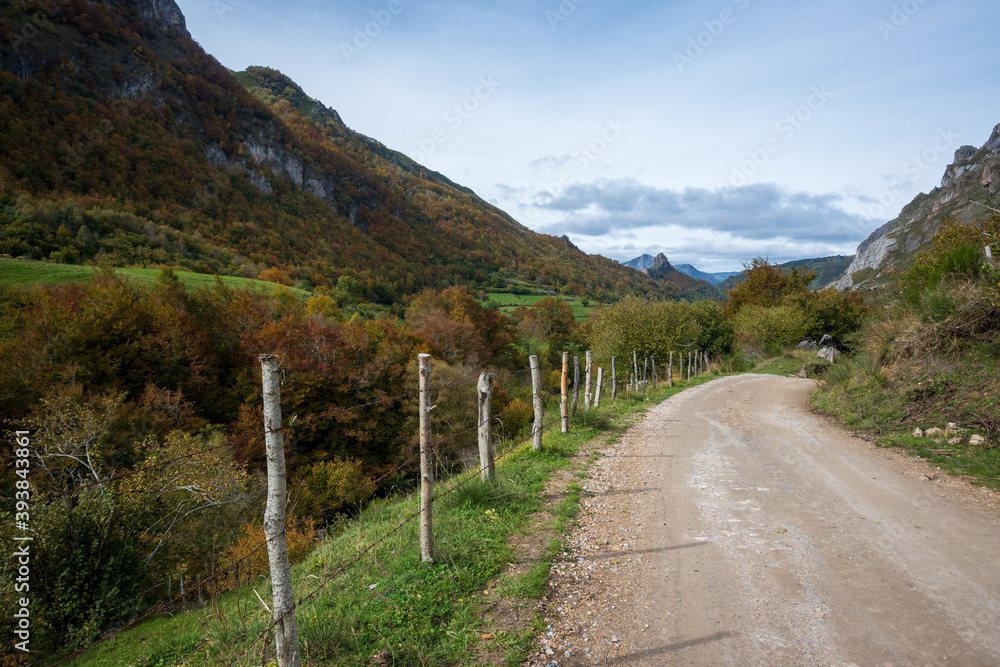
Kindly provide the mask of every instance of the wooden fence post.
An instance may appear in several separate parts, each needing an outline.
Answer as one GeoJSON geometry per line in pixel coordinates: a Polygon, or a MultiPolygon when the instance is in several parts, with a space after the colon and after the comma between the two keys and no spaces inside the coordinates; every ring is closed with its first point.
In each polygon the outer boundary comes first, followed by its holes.
{"type": "Polygon", "coordinates": [[[601,392],[603,381],[603,368],[598,366],[597,376],[597,380],[594,398],[594,402],[593,406],[595,409],[599,407],[601,392]]]}
{"type": "Polygon", "coordinates": [[[612,356],[612,367],[611,365],[612,373],[612,400],[616,400],[617,396],[617,388],[616,365],[616,358],[612,356]]]}
{"type": "Polygon", "coordinates": [[[431,371],[429,354],[420,354],[418,358],[419,362],[419,433],[420,447],[421,493],[420,544],[422,562],[433,563],[434,542],[433,537],[433,494],[434,476],[431,431],[432,427],[430,414],[431,408],[431,371]]]}
{"type": "Polygon", "coordinates": [[[656,370],[655,357],[651,355],[652,369],[652,380],[654,391],[657,387],[657,375],[656,370]]]}
{"type": "Polygon", "coordinates": [[[491,406],[495,377],[495,373],[483,371],[480,376],[477,387],[478,391],[479,418],[478,429],[478,438],[481,473],[481,479],[487,480],[493,477],[495,469],[494,450],[490,431],[491,413],[491,406]]]}
{"type": "Polygon", "coordinates": [[[672,388],[674,385],[674,367],[673,365],[674,353],[672,350],[669,355],[668,376],[668,386],[672,388]]]}
{"type": "MultiPolygon", "coordinates": [[[[543,422],[544,417],[541,390],[541,381],[539,365],[539,359],[537,355],[532,355],[529,360],[531,373],[534,414],[534,422],[532,428],[532,447],[534,451],[540,451],[542,444],[543,422]]],[[[566,397],[564,392],[563,397],[563,409],[565,409],[565,401],[566,397]]]]}
{"type": "Polygon", "coordinates": [[[688,382],[690,382],[692,378],[692,353],[689,349],[688,357],[688,361],[687,376],[688,382]]]}
{"type": "Polygon", "coordinates": [[[648,383],[648,377],[649,357],[645,357],[644,360],[642,379],[643,392],[645,393],[647,391],[648,383]]]}
{"type": "Polygon", "coordinates": [[[638,391],[638,384],[639,380],[637,360],[637,354],[635,350],[633,352],[633,387],[636,392],[638,391]]]}
{"type": "Polygon", "coordinates": [[[584,405],[586,410],[590,410],[592,406],[592,374],[593,354],[591,350],[586,350],[586,357],[585,380],[584,405]]]}
{"type": "Polygon", "coordinates": [[[569,353],[564,351],[562,361],[561,388],[561,412],[560,416],[561,426],[561,432],[566,434],[569,430],[569,413],[567,409],[568,375],[569,353]]]}
{"type": "Polygon", "coordinates": [[[264,526],[270,568],[275,626],[275,647],[279,667],[301,667],[301,662],[295,608],[295,604],[285,530],[286,472],[280,398],[279,359],[274,355],[259,355],[262,373],[264,429],[267,466],[267,500],[264,518],[264,526]]]}
{"type": "Polygon", "coordinates": [[[575,413],[576,408],[579,400],[580,372],[579,356],[573,356],[574,366],[574,376],[572,397],[570,411],[575,413]]]}

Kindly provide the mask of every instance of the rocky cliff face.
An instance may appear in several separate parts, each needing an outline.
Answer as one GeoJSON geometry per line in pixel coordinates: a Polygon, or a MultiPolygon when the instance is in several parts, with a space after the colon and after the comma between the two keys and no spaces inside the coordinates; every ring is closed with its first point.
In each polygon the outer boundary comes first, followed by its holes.
{"type": "Polygon", "coordinates": [[[141,17],[165,30],[173,28],[182,36],[187,38],[191,37],[186,27],[186,22],[182,12],[174,0],[140,0],[137,5],[141,17]]]}
{"type": "Polygon", "coordinates": [[[1000,208],[997,200],[1000,195],[1000,125],[997,125],[983,147],[963,146],[956,151],[953,163],[947,167],[940,186],[929,193],[919,195],[903,209],[898,217],[877,229],[859,246],[856,258],[835,286],[839,289],[875,289],[887,283],[892,269],[908,269],[919,250],[939,231],[946,220],[954,220],[963,224],[972,224],[992,214],[988,207],[1000,208]]]}

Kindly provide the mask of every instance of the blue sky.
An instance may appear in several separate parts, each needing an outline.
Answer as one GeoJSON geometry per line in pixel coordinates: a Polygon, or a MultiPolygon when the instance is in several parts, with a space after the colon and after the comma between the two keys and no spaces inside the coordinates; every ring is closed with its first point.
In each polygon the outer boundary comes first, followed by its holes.
{"type": "Polygon", "coordinates": [[[982,145],[1000,119],[1000,42],[993,33],[1000,20],[1000,3],[966,0],[795,2],[788,0],[717,0],[709,2],[613,2],[609,0],[509,0],[502,2],[379,0],[327,3],[310,0],[178,0],[193,37],[228,68],[264,65],[282,70],[314,97],[337,110],[348,125],[468,186],[534,230],[568,236],[582,249],[621,260],[656,251],[708,271],[732,270],[758,254],[777,261],[855,252],[856,245],[918,194],[935,188],[959,145],[982,145]]]}

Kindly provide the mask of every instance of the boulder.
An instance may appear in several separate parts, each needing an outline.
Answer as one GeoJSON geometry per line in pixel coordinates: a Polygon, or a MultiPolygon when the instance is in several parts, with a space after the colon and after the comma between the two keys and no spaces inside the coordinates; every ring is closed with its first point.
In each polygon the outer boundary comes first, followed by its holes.
{"type": "Polygon", "coordinates": [[[835,347],[824,347],[820,349],[816,356],[825,360],[830,363],[834,362],[836,357],[840,354],[835,347]]]}
{"type": "Polygon", "coordinates": [[[933,438],[940,438],[946,435],[945,431],[936,427],[928,429],[925,432],[926,437],[933,438]]]}
{"type": "Polygon", "coordinates": [[[977,434],[970,437],[969,446],[978,447],[983,445],[987,442],[984,436],[977,434]]]}
{"type": "Polygon", "coordinates": [[[912,433],[913,437],[919,438],[923,438],[924,436],[924,432],[921,428],[917,427],[912,433]]]}
{"type": "Polygon", "coordinates": [[[963,440],[964,439],[960,436],[955,436],[957,437],[953,437],[948,440],[948,444],[952,446],[956,446],[962,444],[963,440]]]}
{"type": "Polygon", "coordinates": [[[824,334],[821,339],[819,343],[819,347],[830,347],[839,348],[839,342],[832,336],[828,334],[824,334]]]}
{"type": "Polygon", "coordinates": [[[814,340],[810,338],[806,338],[797,345],[796,345],[795,349],[807,351],[813,351],[819,349],[819,345],[814,340]]]}

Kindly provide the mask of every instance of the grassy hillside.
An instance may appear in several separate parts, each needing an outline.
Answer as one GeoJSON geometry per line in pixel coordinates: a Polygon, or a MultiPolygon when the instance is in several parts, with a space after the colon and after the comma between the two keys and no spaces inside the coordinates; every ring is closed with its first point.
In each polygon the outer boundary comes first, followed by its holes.
{"type": "MultiPolygon", "coordinates": [[[[393,664],[471,665],[476,664],[522,664],[539,629],[532,611],[536,599],[544,594],[550,567],[562,550],[560,538],[577,512],[584,468],[597,456],[603,443],[613,443],[636,415],[683,389],[717,377],[712,375],[611,402],[605,399],[599,409],[578,418],[569,434],[559,433],[555,401],[550,401],[546,419],[553,427],[544,437],[542,452],[533,452],[527,442],[502,451],[496,482],[479,482],[477,470],[437,481],[440,499],[435,502],[436,565],[421,564],[415,515],[420,503],[416,493],[398,494],[374,503],[356,519],[342,524],[293,569],[293,582],[303,601],[296,610],[304,665],[366,665],[384,650],[393,664]],[[556,484],[554,472],[569,468],[576,476],[562,475],[556,484]],[[576,456],[584,447],[589,459],[576,456]]],[[[267,577],[256,579],[201,606],[193,603],[185,610],[176,607],[171,614],[154,617],[70,661],[79,667],[199,663],[205,659],[225,665],[243,653],[260,657],[263,645],[256,639],[269,625],[270,617],[257,600],[254,591],[267,601],[270,587],[267,577]]]]}
{"type": "MultiPolygon", "coordinates": [[[[995,379],[1000,357],[1000,266],[984,261],[979,227],[948,225],[935,238],[929,249],[915,258],[913,266],[893,283],[894,303],[883,308],[855,338],[856,354],[837,363],[826,373],[824,385],[813,403],[884,446],[899,446],[951,472],[970,475],[985,485],[1000,489],[1000,391],[995,379]],[[935,428],[943,430],[941,436],[919,437],[915,429],[925,431],[935,428]]],[[[986,224],[988,233],[998,235],[1000,222],[995,218],[986,224]]]]}
{"type": "MultiPolygon", "coordinates": [[[[532,294],[524,295],[504,293],[487,293],[487,297],[490,302],[498,304],[498,310],[510,317],[519,306],[530,306],[551,295],[545,294],[532,294]]],[[[573,310],[574,316],[579,320],[583,320],[598,306],[586,299],[557,297],[566,302],[573,310]]]]}
{"type": "MultiPolygon", "coordinates": [[[[73,281],[88,282],[93,279],[96,267],[60,264],[49,262],[0,258],[0,283],[29,285],[40,284],[52,284],[73,281]]],[[[260,288],[270,292],[278,288],[285,290],[304,301],[316,295],[307,291],[260,280],[228,276],[218,276],[177,270],[176,275],[187,288],[192,290],[215,285],[218,278],[225,285],[236,288],[260,288]]],[[[162,270],[156,269],[116,268],[115,273],[140,283],[153,284],[162,270]]]]}

